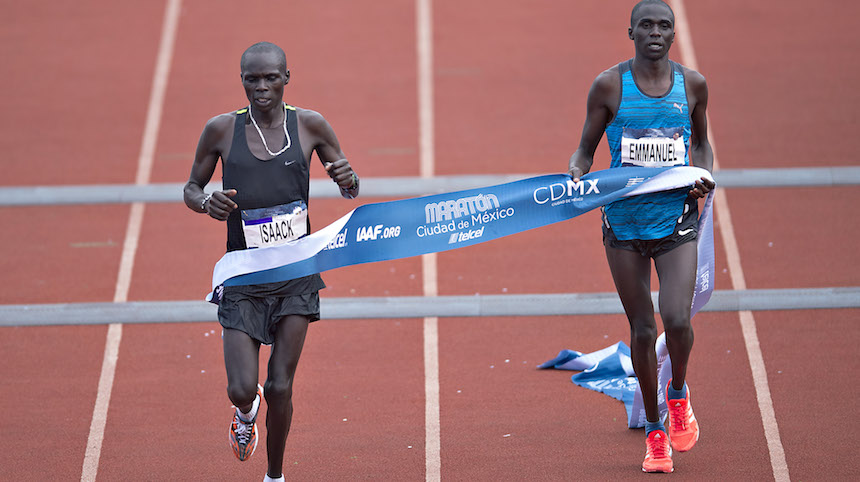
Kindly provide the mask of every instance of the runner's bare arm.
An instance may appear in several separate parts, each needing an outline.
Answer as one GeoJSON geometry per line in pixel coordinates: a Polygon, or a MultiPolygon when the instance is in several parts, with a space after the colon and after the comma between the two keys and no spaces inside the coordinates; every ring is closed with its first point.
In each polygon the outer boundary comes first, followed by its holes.
{"type": "Polygon", "coordinates": [[[196,212],[207,213],[212,217],[219,220],[226,220],[232,210],[236,209],[238,205],[229,198],[236,194],[236,190],[215,191],[209,195],[205,194],[203,188],[210,181],[226,140],[228,143],[232,124],[231,114],[223,114],[209,120],[203,130],[196,151],[189,179],[184,188],[184,200],[187,206],[196,212]]]}
{"type": "Polygon", "coordinates": [[[569,160],[569,175],[577,182],[581,176],[589,172],[593,163],[594,153],[606,127],[613,118],[619,94],[619,75],[616,67],[603,72],[597,76],[590,89],[587,100],[587,111],[580,142],[578,147],[569,160]]]}
{"type": "MultiPolygon", "coordinates": [[[[691,118],[692,130],[690,142],[690,159],[691,165],[713,171],[713,151],[708,138],[707,118],[706,113],[708,98],[708,90],[706,80],[700,73],[689,69],[685,72],[688,89],[688,97],[691,101],[691,118]]],[[[696,187],[689,192],[691,196],[697,198],[705,197],[715,186],[714,182],[704,179],[696,182],[696,187]]]]}
{"type": "Polygon", "coordinates": [[[314,140],[313,147],[328,174],[339,186],[343,197],[350,199],[357,197],[359,193],[359,179],[342,150],[332,127],[319,113],[304,109],[301,113],[301,120],[314,140]]]}

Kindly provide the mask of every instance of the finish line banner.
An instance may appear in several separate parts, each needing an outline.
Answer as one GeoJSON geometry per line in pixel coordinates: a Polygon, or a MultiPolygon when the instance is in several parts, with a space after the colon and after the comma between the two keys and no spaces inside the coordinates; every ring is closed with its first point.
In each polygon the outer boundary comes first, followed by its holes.
{"type": "MultiPolygon", "coordinates": [[[[706,169],[685,166],[670,168],[624,167],[593,172],[583,176],[577,184],[566,174],[546,175],[499,185],[429,196],[360,206],[320,231],[283,245],[227,252],[216,265],[213,274],[212,289],[206,300],[217,302],[219,285],[234,286],[283,281],[350,265],[404,258],[469,246],[539,227],[567,220],[623,197],[693,186],[699,178],[714,179],[706,169]]],[[[712,191],[700,217],[699,268],[693,306],[694,313],[711,295],[714,265],[711,212],[712,191]]]]}
{"type": "MultiPolygon", "coordinates": [[[[635,373],[630,355],[630,348],[620,340],[617,344],[592,353],[586,354],[573,350],[563,350],[554,358],[541,364],[536,368],[545,369],[577,370],[582,372],[571,377],[571,381],[576,385],[602,393],[623,402],[627,416],[628,428],[643,428],[647,420],[643,399],[635,373]]],[[[655,348],[658,374],[657,399],[660,419],[664,421],[668,410],[665,389],[672,375],[672,368],[664,332],[656,339],[655,348]]]]}

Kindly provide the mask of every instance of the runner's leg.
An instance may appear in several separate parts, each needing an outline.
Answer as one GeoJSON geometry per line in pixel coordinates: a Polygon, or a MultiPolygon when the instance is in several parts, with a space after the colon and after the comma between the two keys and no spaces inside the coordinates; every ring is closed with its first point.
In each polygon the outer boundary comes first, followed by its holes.
{"type": "Polygon", "coordinates": [[[693,330],[690,322],[692,297],[695,286],[697,259],[697,242],[687,242],[655,258],[655,266],[660,283],[659,306],[666,336],[667,346],[672,364],[672,386],[677,389],[682,389],[685,379],[687,366],[694,339],[693,330]]]}
{"type": "Polygon", "coordinates": [[[657,378],[655,344],[657,336],[657,332],[650,292],[651,259],[637,252],[606,246],[605,250],[611,273],[630,325],[631,333],[631,357],[642,395],[648,421],[655,422],[659,421],[659,414],[657,404],[657,378]]]}
{"type": "Polygon", "coordinates": [[[229,329],[223,329],[223,346],[228,385],[227,389],[229,400],[244,413],[251,410],[257,390],[259,363],[259,351],[260,343],[253,339],[245,333],[239,330],[229,329]]]}
{"type": "Polygon", "coordinates": [[[309,322],[307,317],[298,315],[287,315],[278,322],[268,366],[268,376],[264,388],[264,395],[268,405],[266,420],[267,431],[268,475],[274,478],[282,474],[283,462],[286,440],[290,429],[293,410],[292,399],[293,380],[307,331],[309,322]]]}

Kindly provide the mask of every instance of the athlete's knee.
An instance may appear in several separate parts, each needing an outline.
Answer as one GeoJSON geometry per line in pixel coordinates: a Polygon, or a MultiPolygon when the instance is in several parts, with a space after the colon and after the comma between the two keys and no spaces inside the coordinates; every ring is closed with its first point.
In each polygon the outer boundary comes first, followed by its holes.
{"type": "Polygon", "coordinates": [[[252,403],[256,397],[257,389],[256,381],[252,380],[249,381],[228,383],[227,390],[229,399],[235,406],[242,407],[252,403]]]}
{"type": "Polygon", "coordinates": [[[669,342],[675,341],[688,343],[692,343],[693,337],[693,329],[689,319],[680,318],[680,319],[664,321],[664,329],[669,342]]]}
{"type": "Polygon", "coordinates": [[[691,317],[689,308],[682,309],[669,309],[661,310],[661,317],[663,321],[664,329],[668,337],[677,336],[688,336],[692,334],[692,327],[690,321],[691,317]]]}
{"type": "Polygon", "coordinates": [[[275,402],[289,401],[292,396],[292,378],[278,379],[269,378],[264,385],[264,395],[268,403],[275,402]]]}
{"type": "Polygon", "coordinates": [[[657,331],[656,326],[652,323],[633,323],[631,326],[631,344],[639,346],[646,346],[653,347],[657,338],[657,331]]]}

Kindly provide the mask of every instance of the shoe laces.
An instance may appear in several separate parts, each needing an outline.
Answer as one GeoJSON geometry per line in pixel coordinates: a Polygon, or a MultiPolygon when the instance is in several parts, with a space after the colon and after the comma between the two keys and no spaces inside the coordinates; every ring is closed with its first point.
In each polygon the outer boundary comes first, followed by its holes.
{"type": "Polygon", "coordinates": [[[673,430],[685,430],[687,425],[687,406],[685,402],[673,402],[681,404],[680,406],[674,407],[670,411],[671,419],[671,423],[673,430]]]}
{"type": "Polygon", "coordinates": [[[660,459],[669,457],[669,445],[666,441],[669,439],[664,435],[659,439],[655,437],[648,439],[648,451],[653,459],[660,459]]]}
{"type": "Polygon", "coordinates": [[[246,422],[236,415],[235,419],[234,428],[233,430],[236,436],[238,443],[243,444],[247,444],[251,437],[253,428],[253,422],[246,422]]]}

